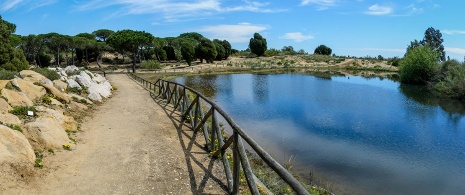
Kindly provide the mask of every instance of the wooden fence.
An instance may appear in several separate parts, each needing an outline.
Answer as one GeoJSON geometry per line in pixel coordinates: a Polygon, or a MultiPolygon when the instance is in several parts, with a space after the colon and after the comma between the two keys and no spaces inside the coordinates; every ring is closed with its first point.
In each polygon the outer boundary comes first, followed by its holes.
{"type": "Polygon", "coordinates": [[[194,131],[203,131],[206,144],[206,149],[215,157],[221,159],[227,179],[228,191],[229,194],[238,194],[239,190],[240,172],[241,165],[251,194],[260,194],[251,168],[249,162],[242,140],[244,140],[263,161],[272,169],[293,189],[295,193],[305,195],[309,193],[298,180],[293,177],[288,171],[275,160],[238,126],[229,115],[225,112],[215,103],[191,88],[177,83],[160,79],[154,83],[148,81],[131,73],[127,73],[131,78],[140,83],[160,98],[166,99],[166,104],[173,104],[175,110],[180,110],[182,119],[181,120],[189,123],[194,131]],[[221,115],[231,128],[233,134],[226,140],[221,131],[218,117],[221,115]],[[229,148],[233,151],[232,159],[233,163],[232,172],[226,152],[229,148]]]}

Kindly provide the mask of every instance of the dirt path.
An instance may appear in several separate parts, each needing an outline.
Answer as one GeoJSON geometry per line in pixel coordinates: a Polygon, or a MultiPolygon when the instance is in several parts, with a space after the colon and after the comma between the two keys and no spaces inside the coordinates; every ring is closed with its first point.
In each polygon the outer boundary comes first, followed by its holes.
{"type": "Polygon", "coordinates": [[[225,181],[222,177],[218,162],[210,160],[206,152],[201,149],[202,144],[194,142],[197,136],[190,130],[179,126],[177,119],[166,115],[173,114],[168,108],[164,108],[162,103],[153,100],[148,92],[125,75],[108,75],[107,77],[112,84],[118,87],[113,96],[97,108],[82,124],[82,131],[77,134],[78,143],[74,146],[72,151],[61,151],[44,159],[44,168],[38,171],[37,176],[27,183],[23,184],[18,184],[17,188],[6,190],[0,194],[206,194],[226,194],[223,190],[225,181]]]}

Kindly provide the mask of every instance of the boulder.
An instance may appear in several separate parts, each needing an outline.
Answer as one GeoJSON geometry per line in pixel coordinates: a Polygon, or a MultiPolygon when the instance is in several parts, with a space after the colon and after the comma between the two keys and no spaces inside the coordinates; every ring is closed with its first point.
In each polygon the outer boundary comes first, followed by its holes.
{"type": "Polygon", "coordinates": [[[79,83],[78,84],[75,80],[71,79],[67,79],[66,81],[68,84],[68,88],[76,88],[80,90],[82,89],[82,88],[79,83]]]}
{"type": "Polygon", "coordinates": [[[5,113],[5,114],[0,113],[0,122],[3,124],[19,125],[21,124],[21,120],[15,115],[9,113],[5,113]]]}
{"type": "MultiPolygon", "coordinates": [[[[110,89],[107,84],[101,83],[103,84],[99,84],[93,83],[89,89],[88,88],[89,93],[94,92],[99,93],[102,97],[107,98],[111,96],[111,86],[110,84],[110,89]]],[[[106,83],[108,83],[107,81],[106,83]]]]}
{"type": "Polygon", "coordinates": [[[51,80],[47,79],[44,79],[40,81],[40,83],[47,84],[53,86],[53,82],[51,80]]]}
{"type": "Polygon", "coordinates": [[[86,98],[79,95],[72,93],[68,93],[70,94],[67,94],[72,100],[75,99],[79,100],[76,102],[83,103],[80,101],[84,101],[82,100],[86,101],[87,104],[92,104],[94,103],[90,100],[86,98]]]}
{"type": "Polygon", "coordinates": [[[20,77],[27,81],[29,81],[33,83],[36,82],[40,82],[41,80],[48,79],[44,76],[43,75],[31,70],[24,70],[19,73],[20,77]]]}
{"type": "Polygon", "coordinates": [[[68,86],[68,84],[60,80],[54,80],[53,82],[53,86],[62,92],[66,91],[68,86]]]}
{"type": "Polygon", "coordinates": [[[54,118],[60,125],[64,125],[65,121],[65,117],[63,113],[63,111],[55,110],[42,106],[39,106],[35,107],[37,111],[39,116],[45,116],[54,118]]]}
{"type": "Polygon", "coordinates": [[[106,78],[102,76],[99,74],[94,74],[94,77],[91,79],[96,83],[102,83],[106,81],[106,78]]]}
{"type": "Polygon", "coordinates": [[[24,93],[11,90],[7,89],[2,89],[2,96],[8,99],[8,103],[13,107],[22,106],[33,106],[33,103],[24,93]]]}
{"type": "Polygon", "coordinates": [[[61,76],[66,77],[68,76],[65,70],[61,68],[57,68],[57,71],[61,76]]]}
{"type": "Polygon", "coordinates": [[[6,85],[11,81],[7,80],[0,80],[0,90],[6,87],[6,85]]]}
{"type": "Polygon", "coordinates": [[[88,106],[85,105],[77,102],[73,102],[73,101],[68,105],[71,110],[76,111],[80,111],[82,112],[88,109],[88,106]]]}
{"type": "Polygon", "coordinates": [[[25,126],[26,132],[27,130],[28,139],[33,147],[37,149],[49,148],[56,149],[61,149],[63,144],[69,144],[69,139],[67,134],[63,128],[56,119],[50,116],[42,116],[38,118],[33,122],[27,123],[25,126]]]}
{"type": "Polygon", "coordinates": [[[51,98],[51,102],[50,105],[57,106],[63,106],[63,104],[59,101],[53,98],[51,98]]]}
{"type": "Polygon", "coordinates": [[[95,90],[93,91],[89,90],[89,93],[88,98],[93,101],[101,102],[102,101],[102,97],[99,92],[95,90]]]}
{"type": "Polygon", "coordinates": [[[69,66],[68,66],[64,69],[65,73],[72,73],[80,70],[75,66],[73,65],[69,66]]]}
{"type": "Polygon", "coordinates": [[[78,74],[75,78],[75,79],[80,85],[84,87],[89,88],[92,84],[93,83],[91,77],[85,72],[81,72],[79,76],[78,74]]]}
{"type": "Polygon", "coordinates": [[[28,98],[33,101],[39,101],[45,94],[46,96],[46,91],[43,87],[39,86],[36,85],[29,81],[23,80],[25,79],[16,78],[12,80],[11,79],[10,83],[21,92],[22,92],[27,95],[28,98]]]}
{"type": "Polygon", "coordinates": [[[46,84],[42,84],[43,87],[50,93],[56,96],[58,100],[61,100],[66,102],[67,103],[71,102],[70,101],[70,99],[63,93],[53,86],[51,85],[46,84]]]}
{"type": "Polygon", "coordinates": [[[65,122],[62,126],[65,130],[69,130],[74,131],[78,130],[78,124],[73,117],[69,116],[65,116],[65,122]]]}
{"type": "Polygon", "coordinates": [[[8,113],[8,111],[12,110],[12,108],[5,99],[4,99],[0,97],[0,114],[3,113],[8,113]]]}
{"type": "Polygon", "coordinates": [[[26,138],[21,132],[14,130],[10,129],[10,128],[0,124],[0,165],[6,165],[3,163],[9,164],[24,163],[29,164],[32,166],[35,162],[36,157],[32,147],[26,138]]]}

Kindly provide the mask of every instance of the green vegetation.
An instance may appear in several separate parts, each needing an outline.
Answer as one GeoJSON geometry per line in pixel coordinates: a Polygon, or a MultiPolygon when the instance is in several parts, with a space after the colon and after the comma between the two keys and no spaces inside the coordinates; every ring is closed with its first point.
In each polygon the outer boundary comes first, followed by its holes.
{"type": "Polygon", "coordinates": [[[16,41],[10,42],[10,40],[14,40],[18,37],[11,36],[16,30],[16,25],[3,20],[1,16],[0,17],[0,69],[4,69],[10,71],[20,71],[29,68],[29,65],[23,52],[21,49],[16,48],[16,41]]]}
{"type": "Polygon", "coordinates": [[[22,118],[28,116],[28,111],[32,111],[34,112],[34,116],[38,116],[36,114],[37,110],[33,107],[21,106],[19,107],[15,107],[10,111],[9,112],[14,115],[19,116],[17,117],[22,118]]]}
{"type": "Polygon", "coordinates": [[[324,45],[320,45],[315,49],[314,54],[323,55],[329,55],[327,56],[331,55],[332,51],[332,49],[324,45]]]}
{"type": "Polygon", "coordinates": [[[444,77],[438,82],[433,87],[438,91],[450,97],[465,101],[465,64],[461,64],[455,60],[451,60],[443,63],[441,67],[441,72],[440,76],[444,77]]]}
{"type": "Polygon", "coordinates": [[[0,70],[0,80],[9,80],[14,79],[14,77],[17,73],[16,71],[0,70]]]}
{"type": "Polygon", "coordinates": [[[18,125],[8,124],[6,124],[6,126],[12,129],[20,132],[23,133],[23,132],[22,128],[18,125]]]}
{"type": "Polygon", "coordinates": [[[438,54],[425,46],[421,46],[412,49],[407,53],[405,57],[400,63],[400,67],[399,72],[401,81],[406,83],[425,84],[432,80],[438,67],[437,58],[438,60],[438,54]]]}
{"type": "Polygon", "coordinates": [[[142,68],[145,69],[160,69],[162,68],[161,64],[157,61],[153,60],[146,60],[148,61],[143,61],[141,65],[142,68]]]}
{"type": "Polygon", "coordinates": [[[43,155],[41,151],[34,150],[36,151],[34,151],[36,158],[35,162],[34,167],[41,168],[43,168],[43,164],[42,161],[44,156],[43,155]]]}
{"type": "Polygon", "coordinates": [[[254,33],[254,37],[250,39],[249,45],[250,51],[254,54],[258,56],[260,56],[264,55],[264,54],[267,49],[267,43],[266,39],[262,37],[259,33],[254,33]]]}
{"type": "Polygon", "coordinates": [[[58,72],[54,71],[55,70],[50,70],[47,68],[34,68],[33,70],[38,73],[41,74],[47,78],[52,81],[55,80],[60,79],[61,77],[58,72]]]}

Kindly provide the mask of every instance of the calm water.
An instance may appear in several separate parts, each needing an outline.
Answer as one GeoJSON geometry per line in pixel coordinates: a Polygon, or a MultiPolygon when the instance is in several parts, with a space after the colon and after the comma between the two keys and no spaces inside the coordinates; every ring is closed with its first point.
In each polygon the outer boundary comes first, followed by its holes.
{"type": "Polygon", "coordinates": [[[264,148],[281,163],[295,155],[293,170],[305,176],[312,172],[314,180],[324,185],[331,184],[331,190],[339,194],[465,194],[465,114],[464,105],[448,100],[434,99],[420,87],[403,85],[387,79],[354,77],[335,77],[324,79],[306,75],[292,74],[261,75],[253,74],[224,75],[187,77],[174,79],[180,83],[184,83],[195,88],[218,103],[224,110],[264,148]]]}

